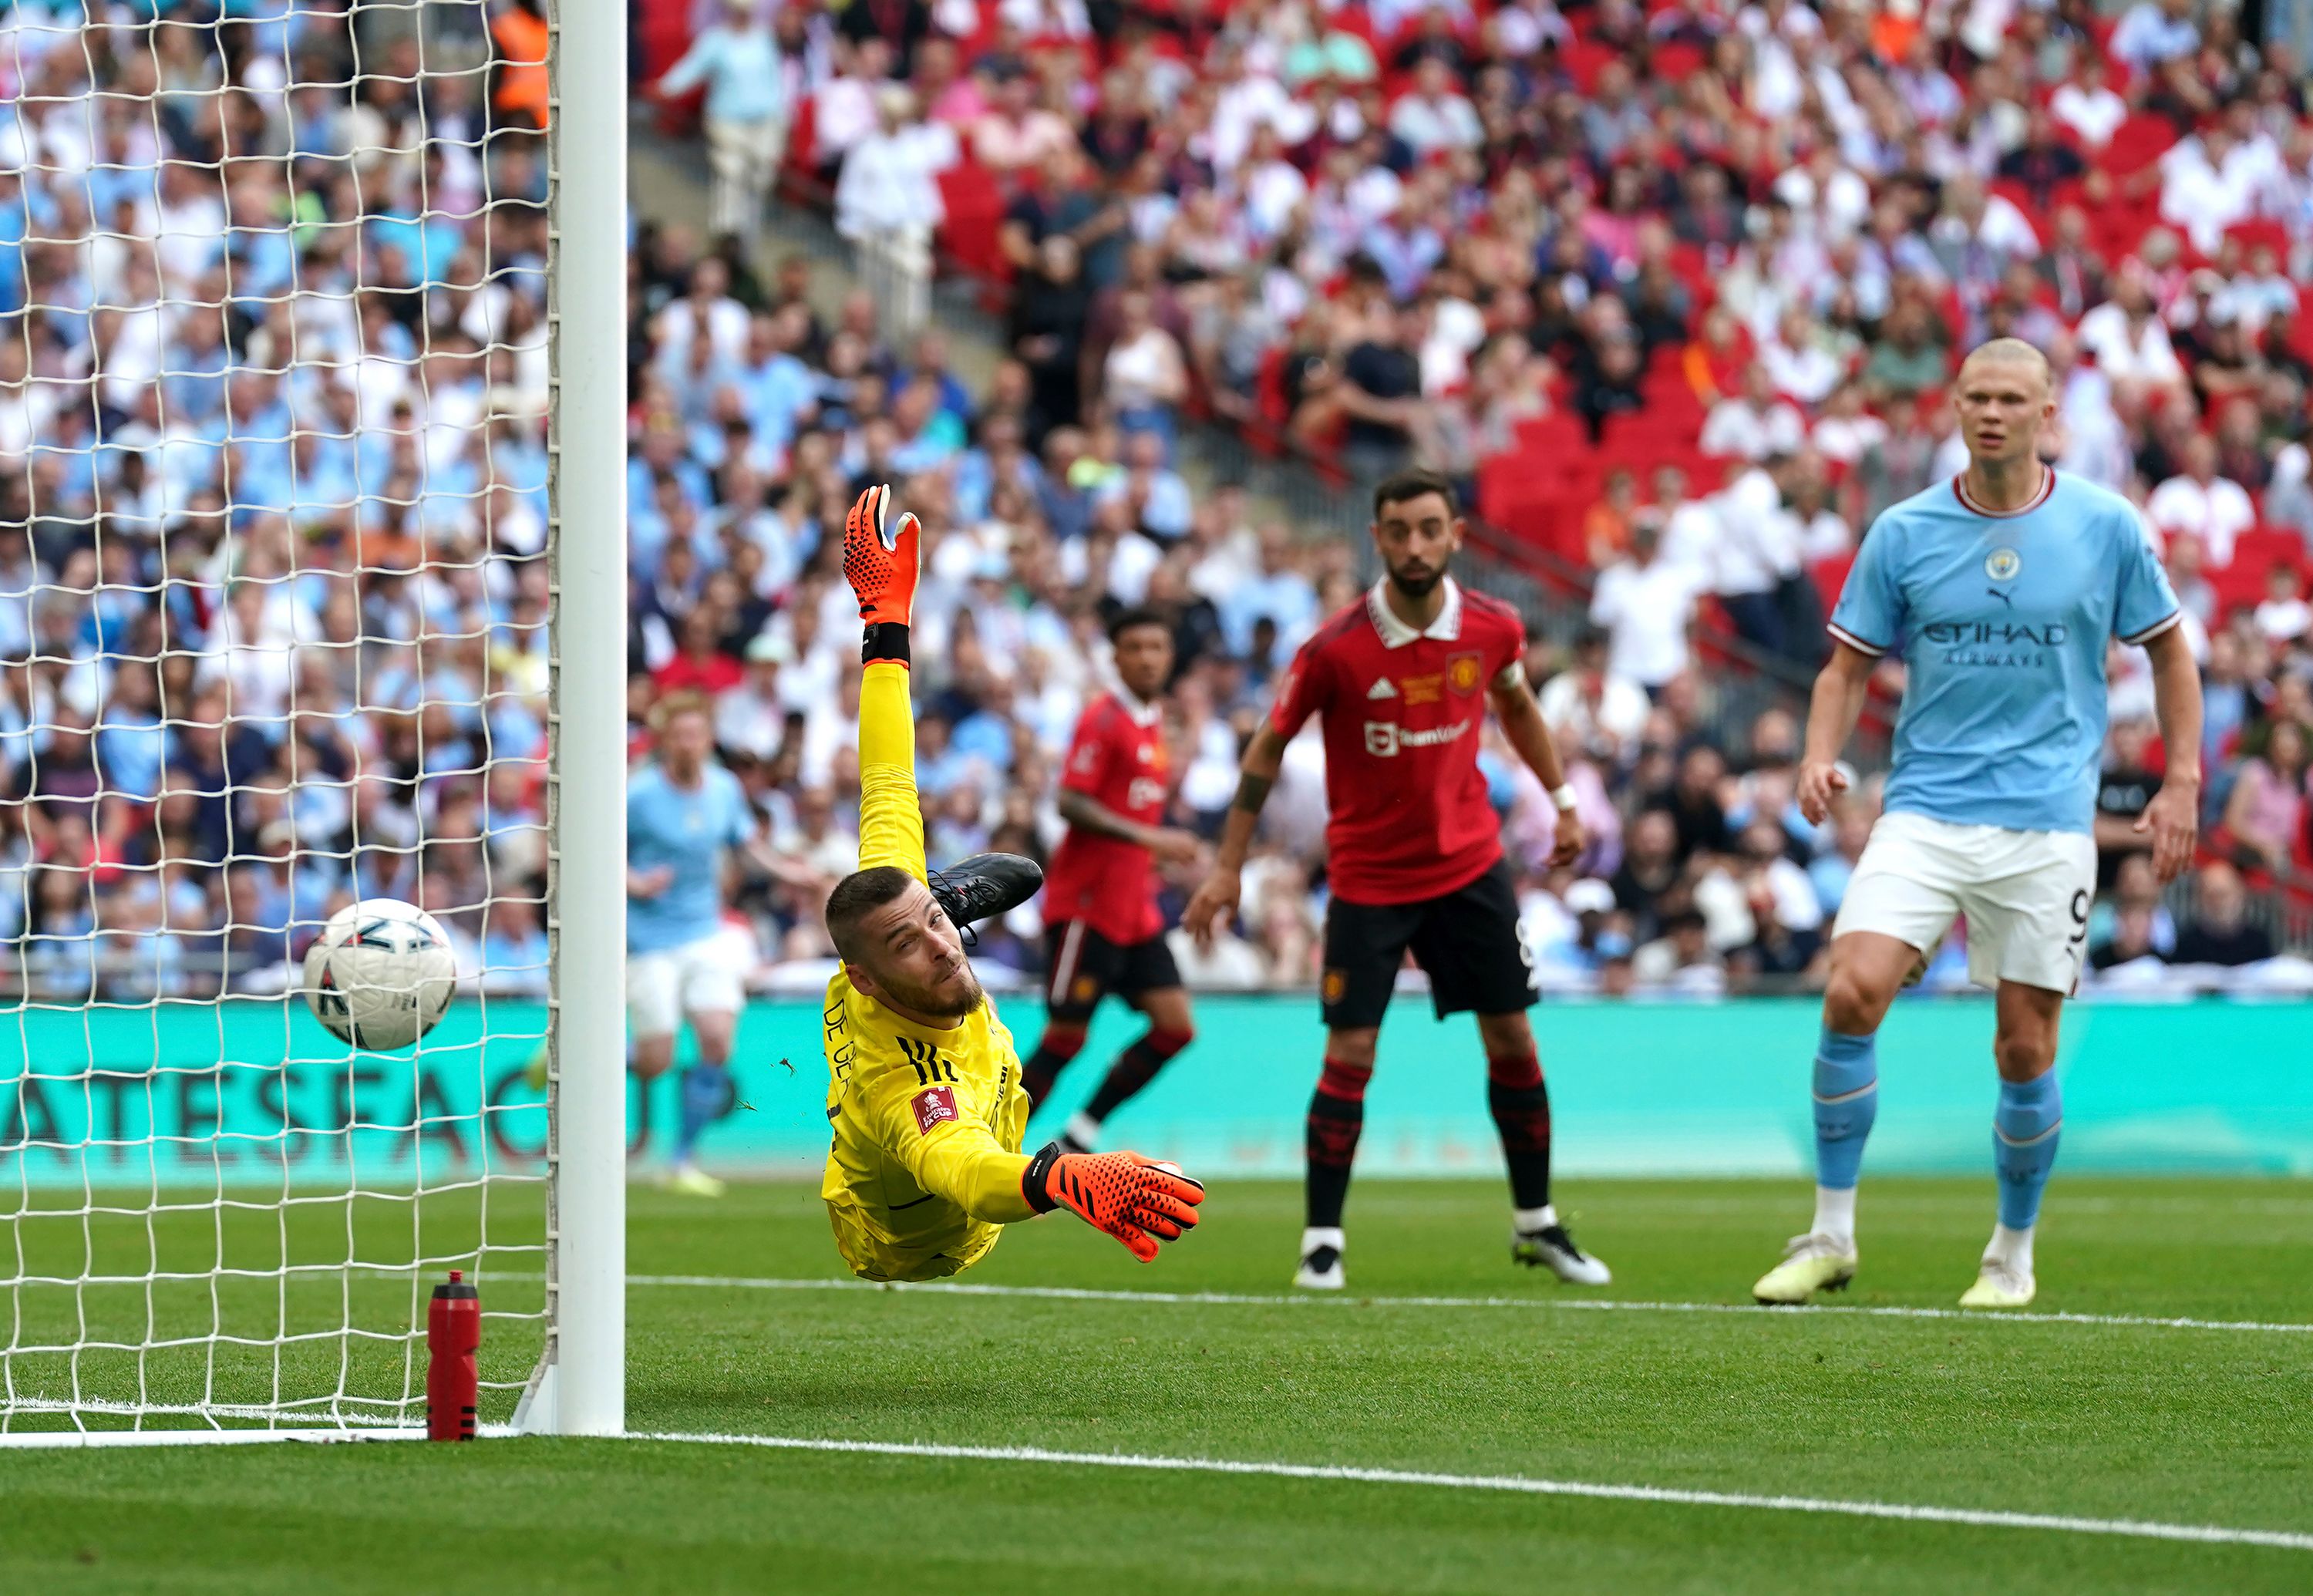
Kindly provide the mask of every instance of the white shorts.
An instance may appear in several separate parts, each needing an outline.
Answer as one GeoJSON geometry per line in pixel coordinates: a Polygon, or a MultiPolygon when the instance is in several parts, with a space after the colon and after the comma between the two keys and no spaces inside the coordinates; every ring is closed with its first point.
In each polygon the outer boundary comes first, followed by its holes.
{"type": "Polygon", "coordinates": [[[627,961],[627,1000],[630,1031],[637,1039],[671,1036],[677,1031],[683,1015],[707,1011],[735,1013],[744,1006],[743,985],[727,940],[721,931],[673,948],[645,953],[629,952],[627,961]]]}
{"type": "Polygon", "coordinates": [[[1860,930],[1889,935],[1932,955],[1957,914],[1966,916],[1969,977],[1983,988],[2011,981],[2070,995],[2076,986],[2085,954],[2089,915],[2096,886],[2097,851],[2089,833],[2012,830],[1992,825],[1954,824],[1912,813],[1886,813],[1878,822],[1842,901],[1833,936],[1860,930]]]}

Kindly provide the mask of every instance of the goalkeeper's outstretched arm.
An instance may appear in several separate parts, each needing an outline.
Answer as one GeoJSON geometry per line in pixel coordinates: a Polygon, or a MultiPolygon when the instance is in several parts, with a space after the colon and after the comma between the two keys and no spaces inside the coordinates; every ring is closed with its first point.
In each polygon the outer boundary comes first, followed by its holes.
{"type": "Polygon", "coordinates": [[[927,878],[927,860],[919,792],[913,771],[914,743],[910,667],[906,656],[906,626],[890,624],[869,628],[865,648],[899,648],[899,657],[868,655],[865,659],[858,714],[860,868],[898,867],[921,881],[927,878]]]}
{"type": "MultiPolygon", "coordinates": [[[[1195,1223],[1203,1188],[1174,1168],[1130,1152],[1061,1155],[1056,1144],[1032,1158],[1006,1149],[989,1129],[992,1105],[971,1100],[985,1072],[942,1066],[937,1049],[918,1043],[907,1063],[884,1068],[862,1082],[880,1143],[901,1160],[921,1187],[986,1222],[1010,1223],[1065,1205],[1146,1260],[1195,1223]]],[[[864,622],[859,724],[861,872],[837,888],[836,900],[869,871],[895,868],[925,884],[927,863],[913,758],[909,628],[919,561],[919,525],[911,514],[890,520],[890,489],[879,486],[865,491],[847,519],[843,562],[864,622]]],[[[931,1001],[969,993],[965,1005],[943,1009],[961,1020],[980,999],[955,931],[927,889],[908,888],[898,897],[878,896],[876,926],[893,960],[922,965],[945,984],[934,991],[895,969],[858,971],[885,1005],[920,1022],[931,1019],[931,1001]]],[[[840,917],[849,923],[838,944],[851,939],[856,916],[830,901],[831,931],[840,917]]],[[[846,964],[869,963],[864,945],[846,964]]]]}
{"type": "Polygon", "coordinates": [[[890,489],[879,485],[862,493],[848,517],[844,551],[844,572],[858,600],[864,625],[862,650],[863,671],[857,726],[860,773],[860,868],[896,867],[925,881],[927,864],[919,798],[913,771],[914,740],[910,684],[910,621],[919,567],[919,523],[910,513],[888,525],[890,489]]]}

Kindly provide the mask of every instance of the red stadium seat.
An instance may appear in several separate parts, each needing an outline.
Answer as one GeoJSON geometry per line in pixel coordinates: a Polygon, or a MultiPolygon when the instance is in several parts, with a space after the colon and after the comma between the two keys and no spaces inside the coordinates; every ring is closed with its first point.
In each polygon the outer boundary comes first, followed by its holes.
{"type": "Polygon", "coordinates": [[[1851,552],[1816,562],[1810,567],[1809,576],[1816,588],[1825,614],[1829,614],[1835,606],[1854,561],[1855,554],[1851,552]]]}
{"type": "Polygon", "coordinates": [[[807,194],[816,183],[815,95],[806,95],[799,105],[791,125],[781,179],[781,187],[791,194],[807,194]]]}
{"type": "Polygon", "coordinates": [[[1621,57],[1622,52],[1611,45],[1579,40],[1561,52],[1561,61],[1579,91],[1586,95],[1591,93],[1605,65],[1621,57]]]}
{"type": "Polygon", "coordinates": [[[1522,454],[1493,457],[1480,467],[1478,490],[1481,518],[1507,531],[1528,547],[1558,553],[1565,535],[1565,525],[1574,518],[1570,497],[1543,461],[1522,454]]]}
{"type": "Polygon", "coordinates": [[[1712,269],[1706,250],[1700,244],[1682,242],[1675,244],[1670,251],[1669,263],[1674,273],[1698,300],[1694,309],[1697,313],[1706,306],[1706,297],[1715,299],[1715,294],[1712,290],[1712,269]]]}
{"type": "Polygon", "coordinates": [[[1561,411],[1518,421],[1514,428],[1517,454],[1570,461],[1589,449],[1587,431],[1579,418],[1561,411]]]}
{"type": "Polygon", "coordinates": [[[1587,454],[1560,472],[1558,483],[1561,495],[1570,500],[1578,513],[1586,510],[1604,496],[1605,480],[1613,467],[1608,463],[1587,454]]]}
{"type": "Polygon", "coordinates": [[[2150,165],[2179,140],[2177,127],[2165,115],[2141,111],[2127,118],[2115,131],[2103,153],[2100,164],[2116,176],[2133,173],[2150,165]]]}
{"type": "Polygon", "coordinates": [[[1283,345],[1273,345],[1264,352],[1255,376],[1255,403],[1259,414],[1277,428],[1282,429],[1290,419],[1290,410],[1284,383],[1284,369],[1289,350],[1283,345]]]}
{"type": "Polygon", "coordinates": [[[673,67],[686,49],[691,36],[690,8],[673,0],[646,0],[635,10],[636,25],[634,31],[642,75],[646,81],[654,81],[673,67]]]}
{"type": "Polygon", "coordinates": [[[2285,225],[2275,218],[2257,217],[2237,224],[2227,230],[2227,237],[2238,241],[2247,251],[2261,247],[2272,248],[2283,260],[2287,259],[2291,241],[2285,225]]]}
{"type": "Polygon", "coordinates": [[[2089,212],[2090,231],[2097,248],[2108,260],[2116,260],[2135,253],[2147,232],[2164,225],[2159,215],[2158,196],[2156,192],[2134,200],[2118,198],[2089,212]]]}
{"type": "Polygon", "coordinates": [[[972,161],[961,161],[939,174],[938,184],[947,216],[939,234],[944,246],[972,274],[983,278],[1009,278],[1010,267],[997,241],[1006,203],[993,174],[972,161]]]}
{"type": "Polygon", "coordinates": [[[1680,83],[1702,69],[1706,58],[1699,47],[1684,41],[1675,41],[1659,46],[1652,54],[1650,75],[1658,82],[1673,84],[1680,83]]]}
{"type": "Polygon", "coordinates": [[[2252,609],[2265,597],[2263,577],[2250,577],[2237,566],[2205,573],[2215,598],[2217,622],[2221,623],[2238,613],[2252,609]]]}
{"type": "Polygon", "coordinates": [[[2262,597],[2262,586],[2273,568],[2281,565],[2302,569],[2306,563],[2307,551],[2304,540],[2292,531],[2260,528],[2241,534],[2235,542],[2231,569],[2253,572],[2262,597]]]}
{"type": "Polygon", "coordinates": [[[1684,412],[1649,410],[1608,418],[1598,444],[1597,454],[1604,462],[1650,472],[1663,463],[1682,464],[1693,455],[1702,423],[1699,406],[1684,412]]]}
{"type": "Polygon", "coordinates": [[[1476,476],[1476,507],[1482,519],[1499,525],[1508,525],[1506,511],[1521,492],[1520,480],[1530,472],[1521,454],[1515,452],[1490,455],[1480,463],[1476,476]]]}
{"type": "Polygon", "coordinates": [[[1690,427],[1698,435],[1706,410],[1683,370],[1683,351],[1667,348],[1661,351],[1640,385],[1647,414],[1658,419],[1667,426],[1690,427]]]}

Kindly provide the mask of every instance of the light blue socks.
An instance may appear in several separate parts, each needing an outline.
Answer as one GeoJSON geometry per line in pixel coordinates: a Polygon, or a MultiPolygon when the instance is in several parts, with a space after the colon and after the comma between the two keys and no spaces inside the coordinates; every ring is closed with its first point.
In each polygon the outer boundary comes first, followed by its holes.
{"type": "Polygon", "coordinates": [[[1852,1251],[1856,1190],[1865,1143],[1877,1115],[1876,1037],[1842,1035],[1825,1028],[1821,1032],[1813,1071],[1813,1100],[1816,1133],[1817,1189],[1813,1232],[1828,1237],[1852,1251]]]}
{"type": "Polygon", "coordinates": [[[1864,1145],[1877,1115],[1876,1037],[1846,1036],[1825,1029],[1821,1034],[1814,1065],[1813,1084],[1818,1185],[1834,1189],[1852,1189],[1858,1182],[1864,1145]]]}
{"type": "Polygon", "coordinates": [[[675,1150],[676,1163],[687,1163],[692,1159],[696,1144],[704,1129],[723,1112],[730,1089],[730,1078],[726,1066],[699,1063],[686,1072],[682,1081],[680,1130],[675,1150]]]}
{"type": "MultiPolygon", "coordinates": [[[[1876,1116],[1878,1085],[1875,1037],[1848,1036],[1825,1029],[1820,1036],[1814,1066],[1813,1092],[1818,1179],[1815,1231],[1852,1244],[1854,1198],[1865,1144],[1876,1116]]],[[[2001,1081],[1994,1122],[1994,1159],[2000,1184],[1999,1225],[1991,1251],[2030,1273],[2032,1233],[2060,1141],[2062,1106],[2057,1076],[2053,1070],[2030,1081],[2001,1081]]]]}
{"type": "Polygon", "coordinates": [[[2000,1184],[1999,1222],[2010,1231],[2026,1231],[2036,1224],[2043,1193],[2057,1154],[2062,1118],[2061,1097],[2056,1072],[2052,1069],[2031,1081],[2001,1081],[1994,1120],[1994,1158],[2000,1184]]]}

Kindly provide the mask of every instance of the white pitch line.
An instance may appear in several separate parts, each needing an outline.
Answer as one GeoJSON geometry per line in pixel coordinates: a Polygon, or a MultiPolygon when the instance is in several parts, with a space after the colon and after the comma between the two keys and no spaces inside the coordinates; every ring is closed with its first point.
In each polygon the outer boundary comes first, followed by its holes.
{"type": "Polygon", "coordinates": [[[356,1428],[294,1427],[268,1429],[210,1429],[160,1431],[74,1431],[11,1433],[0,1437],[0,1448],[66,1449],[139,1448],[259,1444],[283,1442],[329,1444],[425,1439],[424,1427],[356,1428]]]}
{"type": "Polygon", "coordinates": [[[1404,1486],[1649,1503],[1662,1504],[1813,1513],[1980,1527],[2020,1529],[2204,1544],[2252,1546],[2313,1552],[2313,1533],[1784,1495],[1758,1495],[1505,1476],[1474,1476],[1397,1469],[1232,1459],[1067,1451],[1042,1449],[696,1433],[629,1433],[629,1440],[752,1446],[791,1451],[1045,1464],[1404,1486]]]}
{"type": "Polygon", "coordinates": [[[1550,1298],[1304,1294],[1286,1295],[1130,1291],[980,1283],[893,1283],[889,1285],[855,1280],[726,1277],[711,1275],[629,1275],[628,1284],[641,1287],[726,1288],[758,1291],[861,1291],[1174,1305],[1543,1309],[1734,1315],[1766,1321],[1833,1316],[1959,1321],[1974,1324],[2071,1325],[2294,1335],[2313,1335],[2313,1323],[2238,1321],[2070,1312],[2012,1313],[1893,1306],[1829,1305],[1777,1308],[1727,1303],[1557,1297],[1550,1298]]]}

